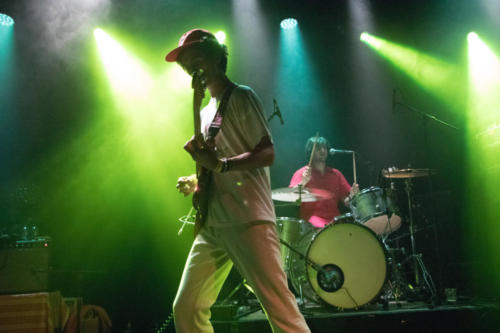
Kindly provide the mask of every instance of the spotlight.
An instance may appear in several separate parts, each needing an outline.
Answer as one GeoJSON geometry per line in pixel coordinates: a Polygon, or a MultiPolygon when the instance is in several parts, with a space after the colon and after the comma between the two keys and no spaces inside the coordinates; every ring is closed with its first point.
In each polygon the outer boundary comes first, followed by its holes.
{"type": "Polygon", "coordinates": [[[223,44],[226,38],[226,35],[224,31],[219,31],[215,33],[215,36],[219,43],[222,44],[223,44]]]}
{"type": "Polygon", "coordinates": [[[5,14],[0,13],[0,26],[12,26],[14,24],[14,20],[9,16],[5,14]]]}
{"type": "Polygon", "coordinates": [[[471,42],[478,41],[479,39],[478,35],[474,32],[469,32],[471,33],[468,33],[467,37],[469,42],[471,42]]]}
{"type": "Polygon", "coordinates": [[[280,24],[281,28],[287,30],[292,29],[296,27],[298,23],[296,19],[292,18],[289,18],[282,20],[280,24]]]}

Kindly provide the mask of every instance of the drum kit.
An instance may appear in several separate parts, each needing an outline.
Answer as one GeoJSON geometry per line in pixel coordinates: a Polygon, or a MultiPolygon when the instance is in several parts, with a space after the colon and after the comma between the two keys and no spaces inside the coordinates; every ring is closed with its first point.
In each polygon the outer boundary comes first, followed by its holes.
{"type": "MultiPolygon", "coordinates": [[[[419,299],[417,293],[424,293],[430,299],[434,299],[436,291],[433,281],[415,247],[415,231],[413,211],[412,182],[418,178],[427,177],[433,174],[433,169],[402,169],[390,168],[382,170],[381,174],[386,181],[390,182],[390,187],[372,187],[359,191],[350,201],[350,213],[338,216],[324,228],[318,229],[308,222],[294,217],[277,217],[277,227],[280,238],[283,263],[293,291],[299,299],[299,305],[311,304],[332,306],[342,309],[357,309],[368,303],[380,302],[386,306],[391,299],[399,305],[401,300],[419,299]],[[396,204],[394,180],[404,180],[408,211],[403,219],[396,204]],[[410,240],[410,249],[391,247],[391,235],[400,228],[408,231],[407,235],[410,240]]],[[[286,205],[299,205],[303,202],[313,202],[330,198],[331,194],[326,191],[299,186],[294,188],[281,188],[272,191],[272,199],[286,205]]]]}

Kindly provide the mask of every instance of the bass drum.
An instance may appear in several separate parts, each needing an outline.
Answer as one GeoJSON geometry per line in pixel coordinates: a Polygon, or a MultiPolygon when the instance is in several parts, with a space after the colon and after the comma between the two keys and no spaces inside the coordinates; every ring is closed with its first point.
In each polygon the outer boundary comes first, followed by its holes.
{"type": "Polygon", "coordinates": [[[325,302],[333,306],[346,309],[357,308],[373,300],[380,292],[386,280],[387,272],[387,263],[385,250],[375,234],[369,229],[359,224],[341,223],[329,225],[318,233],[310,233],[299,242],[297,250],[306,255],[307,260],[292,251],[288,269],[289,277],[296,294],[317,303],[325,302]]]}

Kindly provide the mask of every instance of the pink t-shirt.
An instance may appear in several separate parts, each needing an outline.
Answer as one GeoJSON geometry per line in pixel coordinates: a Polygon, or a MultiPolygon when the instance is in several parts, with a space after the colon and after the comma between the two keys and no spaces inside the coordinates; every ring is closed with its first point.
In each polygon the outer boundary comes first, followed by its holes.
{"type": "MultiPolygon", "coordinates": [[[[340,214],[338,203],[344,200],[349,194],[351,187],[340,171],[336,169],[326,167],[324,174],[322,174],[313,168],[311,179],[306,185],[306,188],[326,190],[332,194],[331,198],[313,202],[306,202],[301,204],[301,218],[308,221],[316,227],[323,227],[334,220],[332,219],[340,214]]],[[[295,172],[290,182],[290,187],[295,187],[302,181],[302,175],[306,168],[306,165],[295,172]]]]}

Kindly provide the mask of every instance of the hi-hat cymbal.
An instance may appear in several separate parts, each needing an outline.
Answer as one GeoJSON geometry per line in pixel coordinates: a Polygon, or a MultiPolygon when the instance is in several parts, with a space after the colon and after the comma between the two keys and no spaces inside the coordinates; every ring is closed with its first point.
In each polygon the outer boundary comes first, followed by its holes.
{"type": "Polygon", "coordinates": [[[296,201],[305,202],[313,202],[331,198],[332,194],[326,190],[310,188],[302,187],[299,190],[299,187],[295,187],[291,188],[287,187],[285,188],[279,188],[272,190],[272,199],[277,201],[290,202],[298,202],[296,201]]]}
{"type": "Polygon", "coordinates": [[[382,175],[386,178],[401,179],[412,178],[423,177],[427,177],[436,173],[436,171],[432,169],[410,169],[412,168],[404,169],[390,168],[388,169],[383,169],[382,171],[382,175]]]}

